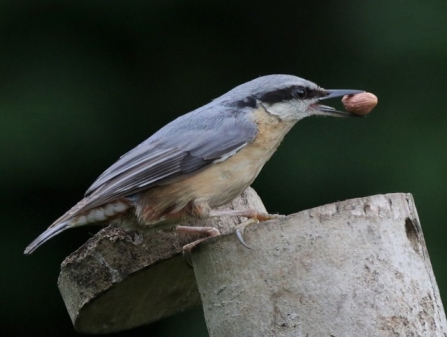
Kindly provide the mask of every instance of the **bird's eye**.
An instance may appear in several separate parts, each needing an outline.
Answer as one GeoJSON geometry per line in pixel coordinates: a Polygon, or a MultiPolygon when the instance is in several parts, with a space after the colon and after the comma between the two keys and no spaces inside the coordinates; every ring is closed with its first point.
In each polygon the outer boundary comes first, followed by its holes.
{"type": "Polygon", "coordinates": [[[299,87],[294,89],[293,94],[294,97],[300,99],[305,99],[307,96],[307,91],[306,89],[302,87],[299,87]]]}

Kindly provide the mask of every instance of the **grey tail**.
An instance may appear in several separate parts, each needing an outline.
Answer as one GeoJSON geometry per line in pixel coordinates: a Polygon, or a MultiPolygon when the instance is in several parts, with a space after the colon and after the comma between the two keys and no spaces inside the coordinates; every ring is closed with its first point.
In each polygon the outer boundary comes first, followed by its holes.
{"type": "Polygon", "coordinates": [[[24,252],[27,255],[32,253],[39,247],[44,243],[53,237],[65,230],[71,227],[69,225],[70,221],[65,221],[53,227],[50,227],[45,231],[41,234],[33,241],[27,246],[24,252]]]}

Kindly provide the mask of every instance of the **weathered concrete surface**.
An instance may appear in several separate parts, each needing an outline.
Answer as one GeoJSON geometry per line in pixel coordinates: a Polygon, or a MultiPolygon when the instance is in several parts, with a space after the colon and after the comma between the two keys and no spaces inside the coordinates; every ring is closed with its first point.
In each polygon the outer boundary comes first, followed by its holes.
{"type": "Polygon", "coordinates": [[[434,337],[447,336],[446,318],[429,258],[412,196],[408,194],[386,194],[344,201],[303,211],[281,219],[260,223],[245,229],[245,240],[254,249],[247,249],[234,239],[233,235],[213,238],[197,246],[193,256],[193,265],[201,296],[207,325],[211,337],[256,336],[294,337],[401,336],[421,336],[434,337]]]}

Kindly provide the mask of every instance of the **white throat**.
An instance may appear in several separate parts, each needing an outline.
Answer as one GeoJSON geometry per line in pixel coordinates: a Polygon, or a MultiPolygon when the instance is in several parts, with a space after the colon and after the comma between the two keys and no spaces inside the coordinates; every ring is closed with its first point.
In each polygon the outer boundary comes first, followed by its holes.
{"type": "Polygon", "coordinates": [[[265,110],[271,114],[278,116],[281,120],[288,121],[297,121],[311,115],[308,111],[308,104],[300,100],[292,100],[284,102],[280,102],[272,104],[261,103],[265,110]]]}

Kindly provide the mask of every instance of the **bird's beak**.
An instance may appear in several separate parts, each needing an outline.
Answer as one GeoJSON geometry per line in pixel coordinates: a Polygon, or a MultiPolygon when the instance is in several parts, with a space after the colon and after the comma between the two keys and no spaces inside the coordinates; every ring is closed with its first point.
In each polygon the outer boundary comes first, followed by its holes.
{"type": "MultiPolygon", "coordinates": [[[[349,112],[341,111],[335,109],[329,106],[323,105],[317,104],[319,103],[315,103],[310,105],[311,109],[311,115],[322,115],[338,117],[346,117],[359,116],[349,112]]],[[[328,90],[323,90],[323,94],[324,96],[318,99],[318,102],[324,100],[338,97],[346,95],[351,95],[366,92],[361,90],[339,89],[330,89],[328,90]]]]}

